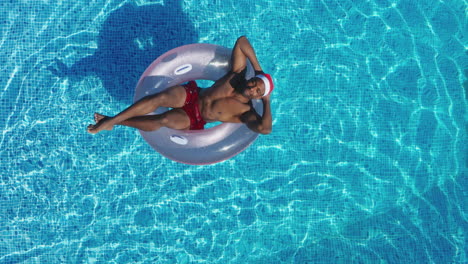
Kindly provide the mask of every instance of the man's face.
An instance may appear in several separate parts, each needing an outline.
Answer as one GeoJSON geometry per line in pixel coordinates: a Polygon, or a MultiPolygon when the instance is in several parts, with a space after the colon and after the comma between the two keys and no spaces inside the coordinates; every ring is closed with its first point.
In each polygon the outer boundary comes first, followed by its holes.
{"type": "Polygon", "coordinates": [[[263,81],[259,78],[255,77],[250,79],[247,82],[247,88],[244,90],[243,95],[251,99],[261,99],[265,91],[265,87],[263,81]]]}

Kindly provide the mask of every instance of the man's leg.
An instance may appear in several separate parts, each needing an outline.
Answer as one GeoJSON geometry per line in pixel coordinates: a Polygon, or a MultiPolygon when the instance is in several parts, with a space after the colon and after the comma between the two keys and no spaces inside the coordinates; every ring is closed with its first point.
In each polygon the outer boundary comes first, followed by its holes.
{"type": "MultiPolygon", "coordinates": [[[[190,120],[186,113],[181,109],[173,109],[164,113],[156,115],[149,115],[133,117],[117,124],[134,128],[145,131],[152,131],[157,130],[162,127],[166,127],[180,130],[189,129],[190,125],[190,120]]],[[[95,118],[97,123],[104,119],[108,119],[109,117],[96,113],[95,118]]]]}
{"type": "Polygon", "coordinates": [[[88,125],[88,132],[94,134],[99,132],[103,130],[112,130],[113,126],[133,117],[143,116],[147,114],[152,112],[159,107],[164,107],[179,108],[183,106],[185,102],[186,94],[185,88],[179,85],[178,86],[174,86],[160,93],[155,94],[147,96],[141,99],[117,115],[113,117],[105,118],[101,120],[94,125],[88,125]]]}

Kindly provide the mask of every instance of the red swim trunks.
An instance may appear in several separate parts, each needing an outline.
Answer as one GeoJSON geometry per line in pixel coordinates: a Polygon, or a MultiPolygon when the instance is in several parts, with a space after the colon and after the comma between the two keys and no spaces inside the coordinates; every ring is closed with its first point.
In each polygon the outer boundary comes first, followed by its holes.
{"type": "Polygon", "coordinates": [[[203,119],[199,110],[198,100],[200,88],[197,85],[195,81],[191,81],[186,84],[182,86],[186,89],[186,98],[184,106],[182,108],[186,113],[190,119],[190,130],[203,130],[206,123],[203,119]]]}

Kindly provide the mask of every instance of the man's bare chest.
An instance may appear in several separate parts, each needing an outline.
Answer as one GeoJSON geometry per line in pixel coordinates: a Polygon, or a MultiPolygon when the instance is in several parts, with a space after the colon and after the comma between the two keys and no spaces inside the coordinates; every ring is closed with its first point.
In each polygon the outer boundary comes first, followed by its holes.
{"type": "Polygon", "coordinates": [[[202,114],[207,120],[212,121],[219,121],[226,122],[233,119],[233,118],[242,114],[250,109],[249,105],[238,100],[232,97],[228,97],[226,98],[221,98],[213,100],[203,108],[203,112],[202,114]]]}

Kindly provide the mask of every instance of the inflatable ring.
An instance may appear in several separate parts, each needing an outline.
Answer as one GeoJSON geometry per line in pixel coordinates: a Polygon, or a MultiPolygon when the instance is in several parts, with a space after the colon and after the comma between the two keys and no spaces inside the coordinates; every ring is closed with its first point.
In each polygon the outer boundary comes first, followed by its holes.
{"type": "MultiPolygon", "coordinates": [[[[182,163],[196,165],[217,163],[232,157],[243,151],[257,138],[258,134],[248,129],[246,125],[239,123],[223,123],[216,126],[202,130],[176,130],[164,127],[152,132],[139,131],[146,142],[162,155],[172,160],[182,163]]],[[[227,73],[230,69],[231,50],[225,47],[209,44],[191,44],[172,49],[159,57],[148,67],[140,78],[135,90],[134,103],[147,95],[161,92],[172,86],[181,84],[191,80],[207,80],[216,81],[227,73]]],[[[253,105],[257,112],[261,115],[263,111],[263,105],[260,100],[253,100],[253,105]]],[[[254,76],[253,68],[248,62],[246,78],[250,78],[254,76]]],[[[153,114],[160,114],[170,109],[160,106],[153,114]]]]}

